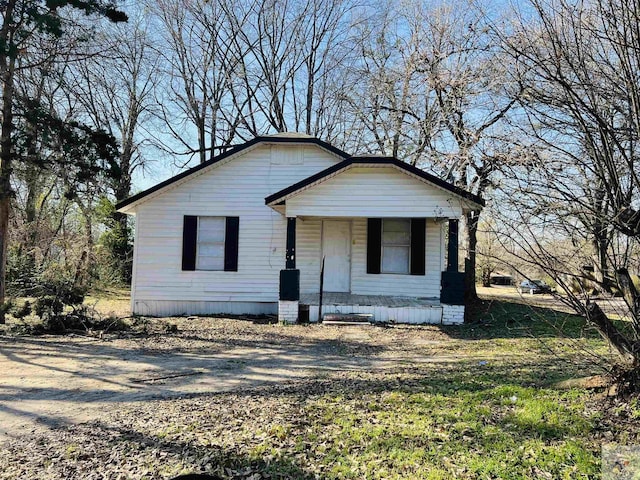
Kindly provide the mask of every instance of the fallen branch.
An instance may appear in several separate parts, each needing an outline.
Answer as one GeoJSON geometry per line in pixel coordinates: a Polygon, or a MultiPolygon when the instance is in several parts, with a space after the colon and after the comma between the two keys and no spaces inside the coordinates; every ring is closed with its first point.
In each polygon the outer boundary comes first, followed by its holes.
{"type": "Polygon", "coordinates": [[[154,377],[143,379],[132,380],[133,383],[143,383],[150,382],[167,379],[183,377],[196,375],[204,373],[200,371],[191,372],[178,374],[167,375],[158,377],[154,377]]]}

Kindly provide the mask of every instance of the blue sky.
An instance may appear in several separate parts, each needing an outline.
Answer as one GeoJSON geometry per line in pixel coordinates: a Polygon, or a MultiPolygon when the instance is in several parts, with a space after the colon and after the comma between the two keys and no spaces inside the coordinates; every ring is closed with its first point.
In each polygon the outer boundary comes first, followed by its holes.
{"type": "MultiPolygon", "coordinates": [[[[184,165],[188,157],[176,156],[154,150],[146,149],[145,154],[150,161],[146,172],[138,171],[134,173],[132,193],[136,193],[183,171],[186,168],[179,168],[178,165],[184,165]]],[[[495,0],[490,2],[484,1],[479,3],[491,15],[500,15],[500,12],[510,8],[521,8],[528,2],[524,1],[509,1],[495,0]]],[[[158,125],[154,131],[156,135],[160,136],[166,142],[174,148],[178,150],[180,147],[175,140],[171,140],[169,135],[162,135],[161,125],[158,125]]],[[[186,137],[191,138],[190,144],[196,144],[195,137],[195,129],[187,129],[184,133],[186,137]]],[[[140,13],[140,4],[134,2],[129,4],[127,10],[132,12],[140,13]]],[[[188,164],[190,167],[197,165],[198,159],[194,156],[188,164]]],[[[143,129],[149,129],[149,125],[145,125],[143,129]]],[[[349,152],[356,154],[360,152],[349,152]]],[[[466,2],[459,2],[461,5],[466,2]]],[[[264,132],[267,133],[276,133],[274,132],[264,132]]]]}

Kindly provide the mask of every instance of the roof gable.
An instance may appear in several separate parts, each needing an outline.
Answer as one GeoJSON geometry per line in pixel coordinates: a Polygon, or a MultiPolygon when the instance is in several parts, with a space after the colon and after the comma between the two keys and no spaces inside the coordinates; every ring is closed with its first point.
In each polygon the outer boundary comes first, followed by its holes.
{"type": "Polygon", "coordinates": [[[343,161],[284,189],[265,198],[265,204],[272,206],[283,203],[288,199],[307,189],[324,182],[333,177],[341,173],[354,167],[363,166],[390,166],[412,177],[451,193],[468,201],[480,207],[485,205],[484,200],[479,196],[471,193],[447,182],[418,168],[392,157],[350,157],[343,161]]]}
{"type": "Polygon", "coordinates": [[[247,152],[261,144],[304,144],[315,145],[341,158],[347,158],[349,155],[341,150],[317,138],[304,135],[290,135],[279,134],[272,136],[261,136],[243,144],[236,146],[206,162],[198,165],[153,186],[120,202],[116,206],[117,210],[125,209],[129,210],[132,206],[148,199],[171,187],[176,186],[186,181],[195,175],[204,173],[208,168],[213,167],[230,160],[235,157],[247,152]]]}

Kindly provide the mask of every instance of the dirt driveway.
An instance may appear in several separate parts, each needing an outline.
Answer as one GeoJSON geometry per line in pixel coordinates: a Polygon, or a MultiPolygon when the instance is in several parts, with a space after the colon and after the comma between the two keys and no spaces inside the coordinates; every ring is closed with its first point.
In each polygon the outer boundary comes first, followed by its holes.
{"type": "Polygon", "coordinates": [[[143,335],[113,336],[102,339],[80,336],[0,337],[0,441],[47,428],[94,419],[105,411],[128,403],[225,391],[241,390],[272,382],[289,382],[312,376],[327,376],[336,371],[390,368],[406,362],[456,361],[456,356],[433,353],[449,337],[437,327],[384,329],[366,326],[351,327],[259,325],[247,320],[209,319],[170,319],[178,328],[178,333],[166,334],[162,330],[166,323],[159,321],[151,324],[151,332],[143,335]]]}

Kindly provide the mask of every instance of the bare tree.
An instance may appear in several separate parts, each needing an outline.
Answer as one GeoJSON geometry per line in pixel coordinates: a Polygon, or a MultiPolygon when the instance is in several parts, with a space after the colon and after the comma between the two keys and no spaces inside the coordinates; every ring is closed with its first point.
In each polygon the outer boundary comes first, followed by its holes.
{"type": "MultiPolygon", "coordinates": [[[[100,47],[97,53],[71,65],[65,86],[68,101],[77,112],[85,118],[89,124],[105,130],[119,141],[120,147],[117,167],[105,179],[116,203],[131,195],[133,173],[146,168],[148,159],[146,154],[152,146],[148,138],[156,136],[151,132],[156,125],[155,120],[158,110],[155,100],[156,87],[159,81],[160,54],[151,45],[149,20],[139,17],[131,19],[126,25],[115,25],[99,34],[92,48],[100,47]]],[[[120,268],[122,281],[129,281],[131,267],[129,229],[126,215],[115,212],[113,229],[117,230],[114,234],[117,240],[112,253],[120,268]]],[[[85,213],[91,209],[87,204],[80,207],[85,213]]],[[[105,196],[107,192],[104,187],[100,195],[105,196]]],[[[87,223],[92,217],[87,215],[87,223]]],[[[101,196],[96,194],[94,201],[101,196]]]]}
{"type": "Polygon", "coordinates": [[[356,147],[372,153],[395,156],[413,165],[424,162],[427,153],[434,149],[433,143],[440,129],[440,119],[435,93],[426,71],[422,68],[424,44],[429,41],[424,34],[422,19],[406,6],[397,7],[389,3],[381,3],[376,15],[366,18],[358,25],[356,43],[358,56],[350,73],[351,83],[347,97],[349,112],[357,121],[356,127],[360,132],[355,141],[356,147]]]}
{"type": "Polygon", "coordinates": [[[354,22],[350,20],[351,15],[358,7],[357,3],[337,0],[316,0],[306,3],[305,7],[299,14],[302,19],[295,39],[302,49],[302,67],[292,81],[293,107],[296,130],[319,137],[328,138],[332,136],[329,132],[335,128],[336,119],[330,112],[332,108],[339,107],[334,100],[339,100],[340,82],[332,81],[337,77],[341,77],[349,61],[352,51],[350,47],[354,22]]]}
{"type": "Polygon", "coordinates": [[[38,68],[20,70],[15,79],[15,95],[18,106],[14,115],[16,130],[14,134],[14,151],[18,158],[24,158],[24,162],[14,164],[12,183],[15,194],[13,201],[14,205],[21,207],[12,209],[14,220],[12,226],[20,226],[14,230],[11,254],[21,257],[21,282],[26,285],[31,283],[38,265],[46,261],[42,254],[44,250],[41,241],[50,240],[43,225],[48,219],[42,215],[49,210],[48,200],[56,182],[46,170],[48,152],[38,117],[38,110],[46,111],[50,116],[57,110],[56,93],[62,85],[60,80],[65,68],[64,64],[54,62],[52,57],[43,52],[58,51],[60,58],[64,56],[63,48],[56,39],[41,38],[37,40],[39,48],[33,50],[33,58],[40,57],[38,68]]]}
{"type": "Polygon", "coordinates": [[[352,52],[349,33],[352,27],[351,12],[358,5],[337,0],[315,0],[308,2],[293,0],[236,0],[227,2],[203,1],[177,2],[163,1],[152,7],[159,24],[164,46],[164,63],[169,96],[162,100],[164,121],[180,147],[167,147],[172,152],[188,156],[197,155],[201,162],[238,140],[244,140],[272,132],[282,132],[293,129],[330,140],[337,138],[340,128],[335,126],[345,119],[341,108],[344,90],[340,72],[352,52]]]}
{"type": "MultiPolygon", "coordinates": [[[[315,38],[307,38],[307,34],[314,34],[313,28],[327,28],[318,23],[319,17],[307,17],[308,13],[316,11],[314,6],[317,2],[304,3],[293,0],[272,0],[265,2],[252,0],[240,3],[233,9],[225,7],[231,25],[237,70],[232,72],[233,98],[235,109],[243,116],[242,125],[245,135],[254,136],[272,131],[279,132],[288,131],[291,127],[300,128],[304,103],[299,104],[296,88],[300,87],[298,76],[306,62],[314,69],[321,60],[310,55],[305,58],[305,43],[310,42],[316,56],[327,31],[316,33],[315,38]],[[307,26],[312,30],[303,32],[307,26]]],[[[313,93],[313,82],[305,86],[313,93]]]]}
{"type": "MultiPolygon", "coordinates": [[[[415,165],[431,168],[449,181],[464,189],[482,196],[488,192],[500,170],[511,162],[512,149],[507,132],[507,116],[512,111],[520,92],[518,85],[507,82],[506,73],[510,60],[499,48],[489,26],[490,18],[473,2],[462,5],[383,4],[377,19],[364,25],[360,41],[361,59],[356,74],[360,88],[355,88],[351,104],[364,133],[360,136],[369,151],[396,156],[415,165]]],[[[468,304],[476,300],[475,277],[477,233],[479,212],[473,211],[466,214],[462,231],[468,259],[466,263],[468,304]]]]}
{"type": "Polygon", "coordinates": [[[200,163],[204,162],[220,148],[225,148],[234,140],[236,132],[225,120],[225,116],[233,116],[232,103],[225,102],[229,92],[230,76],[236,66],[233,54],[233,39],[230,28],[230,24],[224,5],[233,11],[235,7],[234,2],[205,1],[186,2],[163,0],[150,6],[156,17],[160,28],[162,43],[160,49],[163,59],[168,96],[158,98],[164,123],[180,147],[169,148],[170,152],[190,156],[197,155],[200,163]],[[196,142],[190,141],[195,132],[196,142]]]}
{"type": "MultiPolygon", "coordinates": [[[[505,75],[510,63],[500,50],[489,26],[490,17],[476,4],[470,2],[465,6],[446,6],[424,18],[431,40],[424,51],[425,67],[430,73],[430,79],[436,94],[441,119],[445,127],[445,133],[440,137],[436,148],[440,154],[434,155],[434,167],[446,178],[462,188],[481,196],[489,192],[498,173],[513,161],[513,153],[506,121],[521,93],[518,86],[508,82],[505,75]]],[[[467,257],[465,265],[466,277],[466,299],[469,304],[477,299],[475,283],[477,236],[480,212],[471,211],[465,214],[463,229],[467,257]]]]}
{"type": "Polygon", "coordinates": [[[517,64],[514,72],[524,91],[521,100],[521,124],[531,140],[521,168],[515,170],[508,183],[517,193],[509,198],[522,200],[515,207],[523,218],[513,233],[517,247],[529,263],[541,266],[567,293],[566,301],[577,311],[584,314],[633,366],[625,375],[632,389],[638,387],[640,324],[638,294],[630,281],[628,271],[630,246],[640,238],[640,169],[638,162],[640,131],[640,34],[637,28],[640,17],[637,2],[623,0],[601,0],[576,4],[563,0],[532,0],[531,6],[510,29],[512,35],[503,37],[505,47],[517,64]],[[604,291],[615,285],[623,294],[631,320],[630,331],[625,331],[610,321],[590,298],[584,279],[592,280],[604,291]]]}

